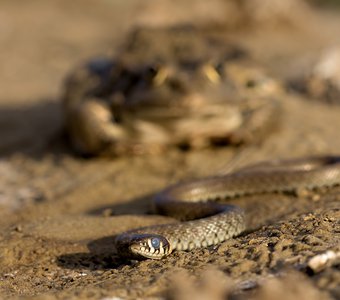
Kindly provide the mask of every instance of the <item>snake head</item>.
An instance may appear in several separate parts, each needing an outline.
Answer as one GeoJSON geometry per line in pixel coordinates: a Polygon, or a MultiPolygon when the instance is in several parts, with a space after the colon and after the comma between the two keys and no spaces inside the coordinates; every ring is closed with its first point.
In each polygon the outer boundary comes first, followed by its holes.
{"type": "Polygon", "coordinates": [[[166,256],[170,254],[172,251],[169,241],[164,237],[160,235],[154,234],[124,233],[116,237],[115,244],[117,250],[120,255],[130,258],[137,259],[143,259],[147,258],[154,259],[161,259],[166,256]]]}

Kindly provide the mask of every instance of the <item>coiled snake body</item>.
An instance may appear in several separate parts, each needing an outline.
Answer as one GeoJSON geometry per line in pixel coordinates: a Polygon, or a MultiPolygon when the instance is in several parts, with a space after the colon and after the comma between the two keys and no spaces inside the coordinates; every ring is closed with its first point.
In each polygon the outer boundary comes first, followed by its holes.
{"type": "Polygon", "coordinates": [[[236,206],[216,203],[215,200],[258,194],[280,192],[293,193],[301,189],[311,190],[317,188],[334,186],[340,184],[340,156],[322,156],[297,159],[265,162],[247,167],[227,175],[204,178],[174,185],[167,188],[155,196],[155,202],[156,208],[160,213],[179,217],[178,218],[192,221],[146,227],[126,232],[117,236],[115,242],[116,248],[119,254],[133,258],[145,258],[160,259],[168,255],[174,250],[189,250],[217,244],[240,234],[246,229],[244,210],[236,206]]]}

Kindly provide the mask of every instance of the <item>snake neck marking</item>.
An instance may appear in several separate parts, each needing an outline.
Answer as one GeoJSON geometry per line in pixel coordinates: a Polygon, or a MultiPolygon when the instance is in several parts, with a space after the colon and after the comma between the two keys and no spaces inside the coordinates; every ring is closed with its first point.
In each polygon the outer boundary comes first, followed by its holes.
{"type": "Polygon", "coordinates": [[[279,114],[280,106],[276,98],[281,95],[281,85],[275,80],[267,75],[244,51],[220,38],[193,28],[175,28],[171,29],[138,29],[129,36],[117,55],[111,58],[95,59],[76,69],[67,79],[63,101],[67,128],[72,145],[79,153],[95,155],[99,154],[116,155],[127,153],[152,153],[159,152],[170,146],[186,148],[201,148],[215,145],[236,144],[256,141],[273,129],[279,114]]]}
{"type": "Polygon", "coordinates": [[[116,237],[115,245],[119,254],[130,258],[141,259],[145,258],[160,259],[167,256],[174,250],[188,250],[215,245],[240,234],[246,229],[244,212],[239,207],[217,203],[212,200],[233,198],[248,195],[280,192],[293,193],[300,189],[312,190],[323,187],[330,187],[340,184],[340,156],[322,156],[287,160],[265,162],[249,166],[227,175],[206,178],[177,184],[167,188],[155,196],[156,207],[159,212],[184,219],[191,219],[188,221],[179,223],[151,226],[129,231],[121,234],[116,237]]]}

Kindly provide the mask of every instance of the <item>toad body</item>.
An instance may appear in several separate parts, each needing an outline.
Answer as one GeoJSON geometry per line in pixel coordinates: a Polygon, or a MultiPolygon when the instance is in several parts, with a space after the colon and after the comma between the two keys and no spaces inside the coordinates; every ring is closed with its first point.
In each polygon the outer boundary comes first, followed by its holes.
{"type": "Polygon", "coordinates": [[[71,142],[77,152],[88,155],[120,155],[126,153],[157,153],[171,146],[182,148],[202,148],[216,145],[237,144],[254,141],[260,138],[272,128],[277,120],[278,104],[276,99],[280,89],[280,84],[265,74],[247,55],[244,51],[221,38],[193,28],[180,28],[163,29],[137,29],[132,33],[116,55],[112,57],[95,59],[76,69],[67,79],[63,101],[67,128],[71,142]]]}

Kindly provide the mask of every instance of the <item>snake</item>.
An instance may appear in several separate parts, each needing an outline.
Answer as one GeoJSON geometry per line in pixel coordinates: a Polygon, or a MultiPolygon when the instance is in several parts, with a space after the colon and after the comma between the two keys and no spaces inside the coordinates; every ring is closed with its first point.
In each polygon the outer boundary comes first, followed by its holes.
{"type": "Polygon", "coordinates": [[[311,191],[322,188],[329,188],[340,184],[340,156],[313,156],[301,158],[266,161],[247,166],[227,174],[212,176],[178,183],[165,188],[154,196],[154,202],[157,213],[178,217],[182,222],[149,226],[130,230],[117,235],[115,239],[115,246],[119,255],[134,259],[161,259],[166,257],[176,250],[189,250],[216,245],[241,234],[247,229],[245,211],[236,205],[222,203],[220,201],[239,197],[272,193],[286,193],[295,194],[302,189],[311,191]]]}

